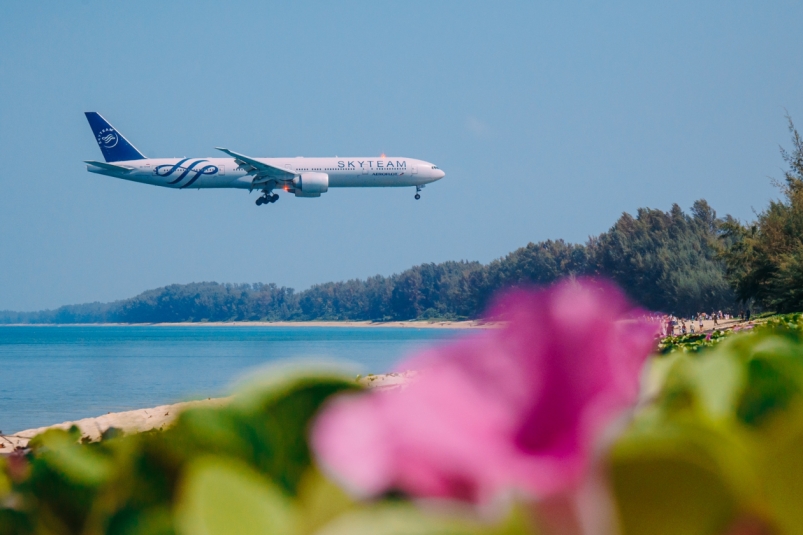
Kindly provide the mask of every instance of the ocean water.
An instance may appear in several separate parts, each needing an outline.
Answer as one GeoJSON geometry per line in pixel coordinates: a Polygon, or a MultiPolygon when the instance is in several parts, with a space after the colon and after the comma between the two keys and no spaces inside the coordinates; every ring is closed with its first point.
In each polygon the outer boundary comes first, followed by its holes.
{"type": "Polygon", "coordinates": [[[354,366],[357,373],[381,373],[389,371],[405,355],[452,338],[467,335],[466,331],[442,329],[313,327],[94,326],[27,326],[23,327],[0,327],[0,431],[6,434],[27,429],[114,412],[143,408],[182,401],[230,394],[233,385],[262,367],[281,361],[340,361],[354,366]]]}

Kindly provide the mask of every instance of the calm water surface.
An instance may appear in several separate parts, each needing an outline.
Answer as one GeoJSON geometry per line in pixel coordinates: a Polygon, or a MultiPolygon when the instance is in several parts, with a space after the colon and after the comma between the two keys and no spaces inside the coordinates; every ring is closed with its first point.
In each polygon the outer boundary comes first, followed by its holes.
{"type": "Polygon", "coordinates": [[[34,327],[0,327],[0,431],[6,433],[113,412],[150,407],[184,400],[227,395],[233,383],[262,366],[284,360],[338,360],[353,364],[363,373],[388,372],[400,358],[418,349],[466,334],[462,331],[442,329],[313,327],[216,327],[188,326],[174,327],[38,326],[34,327]]]}

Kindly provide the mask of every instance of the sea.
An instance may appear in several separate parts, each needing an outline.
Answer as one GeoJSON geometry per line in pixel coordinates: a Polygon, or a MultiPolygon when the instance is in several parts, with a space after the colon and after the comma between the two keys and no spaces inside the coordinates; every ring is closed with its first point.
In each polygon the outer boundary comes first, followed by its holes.
{"type": "Polygon", "coordinates": [[[346,366],[351,374],[384,373],[392,370],[402,358],[428,347],[468,334],[467,330],[426,328],[358,327],[201,326],[0,326],[0,434],[11,434],[18,431],[115,412],[152,407],[175,402],[230,395],[238,384],[263,368],[286,362],[307,364],[336,361],[346,366]]]}

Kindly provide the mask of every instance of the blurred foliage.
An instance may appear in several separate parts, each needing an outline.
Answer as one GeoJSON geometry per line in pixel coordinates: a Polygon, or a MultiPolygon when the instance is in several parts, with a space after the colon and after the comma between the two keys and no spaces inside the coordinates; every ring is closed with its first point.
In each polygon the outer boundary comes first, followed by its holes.
{"type": "Polygon", "coordinates": [[[626,432],[616,442],[610,456],[610,474],[623,534],[803,533],[803,400],[803,326],[800,313],[774,317],[751,331],[717,339],[716,348],[704,347],[696,340],[677,341],[684,347],[667,346],[671,351],[653,361],[652,380],[658,383],[654,396],[642,404],[626,432]]]}
{"type": "Polygon", "coordinates": [[[677,351],[690,352],[696,352],[713,346],[728,336],[733,331],[718,330],[708,334],[689,334],[664,337],[659,344],[659,351],[662,355],[677,351]]]}
{"type": "Polygon", "coordinates": [[[359,505],[318,471],[311,458],[306,439],[310,420],[327,398],[335,393],[360,389],[355,381],[329,374],[295,373],[275,375],[244,388],[229,405],[222,408],[193,408],[182,413],[172,428],[125,436],[109,432],[101,442],[81,444],[79,430],[48,430],[31,441],[28,453],[0,459],[0,535],[22,534],[199,535],[258,534],[305,535],[411,534],[502,535],[532,531],[523,516],[511,513],[506,521],[487,523],[465,510],[460,514],[428,513],[397,499],[359,505]]]}
{"type": "Polygon", "coordinates": [[[247,388],[225,408],[196,408],[183,412],[172,428],[127,436],[111,436],[97,443],[80,444],[78,430],[49,430],[31,441],[28,455],[9,457],[6,462],[26,465],[14,472],[23,475],[14,481],[12,470],[6,470],[0,481],[0,493],[6,493],[0,513],[0,533],[99,533],[122,534],[153,533],[294,533],[302,519],[290,504],[299,499],[302,488],[323,484],[306,482],[315,473],[306,439],[307,425],[325,399],[337,392],[358,388],[354,381],[326,374],[293,374],[247,388]]]}

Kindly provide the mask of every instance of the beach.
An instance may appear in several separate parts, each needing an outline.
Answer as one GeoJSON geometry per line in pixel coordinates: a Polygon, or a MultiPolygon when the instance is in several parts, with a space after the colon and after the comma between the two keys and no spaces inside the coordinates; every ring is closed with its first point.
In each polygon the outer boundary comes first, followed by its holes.
{"type": "MultiPolygon", "coordinates": [[[[62,429],[67,430],[74,426],[79,429],[82,441],[97,442],[110,429],[115,429],[127,434],[138,433],[157,429],[161,430],[172,424],[181,412],[188,409],[202,407],[220,407],[225,405],[233,398],[227,397],[177,403],[142,409],[105,414],[101,416],[65,422],[53,425],[26,430],[7,435],[0,434],[0,455],[9,454],[16,450],[26,448],[32,438],[50,429],[62,429]]],[[[375,390],[383,390],[403,388],[416,376],[415,372],[401,372],[403,373],[373,374],[358,378],[357,382],[367,388],[375,390]]]]}

